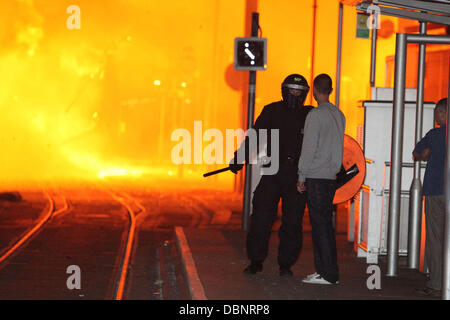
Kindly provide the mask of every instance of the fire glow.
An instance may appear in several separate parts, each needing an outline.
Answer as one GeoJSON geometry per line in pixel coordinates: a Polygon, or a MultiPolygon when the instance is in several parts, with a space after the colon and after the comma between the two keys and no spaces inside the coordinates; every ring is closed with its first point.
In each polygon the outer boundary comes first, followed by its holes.
{"type": "MultiPolygon", "coordinates": [[[[195,0],[166,3],[142,0],[115,0],[101,1],[79,0],[75,2],[40,0],[9,0],[0,2],[0,86],[0,144],[2,148],[0,171],[3,188],[18,185],[35,185],[45,181],[59,182],[79,180],[105,181],[111,177],[151,180],[156,177],[175,179],[193,179],[207,187],[233,189],[235,176],[231,174],[218,175],[208,180],[202,178],[202,173],[219,168],[219,164],[173,164],[171,151],[175,144],[171,139],[171,133],[178,128],[190,128],[195,120],[202,120],[205,128],[216,128],[225,134],[227,128],[243,128],[246,99],[245,84],[248,74],[230,69],[233,62],[233,38],[245,35],[246,8],[245,1],[236,0],[226,1],[195,0]],[[68,20],[79,11],[79,20],[68,20]]],[[[312,6],[294,0],[281,3],[259,1],[258,6],[265,37],[269,38],[267,71],[258,72],[256,116],[264,105],[281,98],[279,87],[282,80],[288,73],[299,72],[310,78],[311,59],[310,55],[312,6]],[[293,21],[276,12],[303,12],[305,19],[293,21]],[[301,41],[285,41],[293,29],[302,30],[301,41]]],[[[369,70],[354,75],[355,65],[367,65],[370,49],[370,42],[359,42],[358,50],[344,53],[341,103],[345,108],[355,110],[354,102],[365,98],[364,90],[353,88],[368,76],[369,70]]],[[[333,42],[330,38],[337,26],[337,1],[326,0],[319,10],[319,16],[315,69],[333,76],[336,66],[328,51],[319,46],[333,42]]],[[[354,10],[350,10],[346,17],[344,40],[350,49],[354,44],[354,10]]],[[[358,111],[348,113],[350,136],[354,132],[362,113],[358,111]]],[[[385,46],[380,45],[380,58],[390,51],[383,52],[385,46]]],[[[377,77],[383,78],[381,71],[377,77]]]]}

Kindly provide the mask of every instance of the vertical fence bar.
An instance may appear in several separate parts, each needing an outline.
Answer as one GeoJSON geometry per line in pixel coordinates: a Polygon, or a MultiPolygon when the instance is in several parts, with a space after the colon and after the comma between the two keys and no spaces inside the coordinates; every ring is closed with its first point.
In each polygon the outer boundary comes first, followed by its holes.
{"type": "Polygon", "coordinates": [[[390,186],[388,228],[388,267],[387,276],[397,276],[398,251],[399,233],[400,199],[401,193],[401,170],[403,142],[404,107],[405,91],[406,56],[407,42],[407,35],[399,32],[396,39],[395,71],[392,128],[391,161],[390,186]]]}
{"type": "MultiPolygon", "coordinates": [[[[409,208],[408,242],[408,268],[413,269],[418,269],[420,261],[420,248],[422,209],[422,190],[420,161],[414,161],[413,178],[410,189],[409,208]]],[[[425,66],[426,50],[426,44],[422,42],[419,46],[418,77],[417,82],[416,116],[415,137],[415,145],[419,142],[422,137],[423,119],[424,91],[425,66]]],[[[427,30],[427,22],[420,22],[420,34],[426,34],[427,30]]]]}

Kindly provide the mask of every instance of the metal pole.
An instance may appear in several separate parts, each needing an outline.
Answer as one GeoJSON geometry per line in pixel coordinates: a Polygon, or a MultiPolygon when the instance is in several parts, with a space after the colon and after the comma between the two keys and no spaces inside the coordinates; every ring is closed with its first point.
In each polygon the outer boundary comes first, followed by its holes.
{"type": "Polygon", "coordinates": [[[397,270],[398,250],[399,234],[400,199],[401,191],[401,171],[403,140],[404,106],[405,92],[406,55],[407,43],[407,34],[399,33],[396,38],[395,71],[392,128],[391,161],[390,184],[388,232],[388,266],[387,276],[397,276],[397,270]]]}
{"type": "Polygon", "coordinates": [[[407,39],[408,43],[416,43],[437,44],[450,44],[450,36],[432,35],[411,34],[407,34],[407,39]]]}
{"type": "MultiPolygon", "coordinates": [[[[244,35],[251,34],[252,28],[252,13],[257,12],[258,8],[258,0],[245,0],[245,18],[244,35]]],[[[246,77],[246,73],[242,72],[242,89],[240,116],[240,121],[242,128],[246,127],[246,120],[244,116],[245,112],[248,107],[246,104],[246,100],[245,93],[247,96],[248,101],[248,89],[247,84],[243,83],[245,82],[244,77],[246,77]]],[[[241,173],[235,175],[235,189],[233,189],[239,193],[243,192],[244,188],[244,184],[245,174],[241,173]]]]}
{"type": "Polygon", "coordinates": [[[371,56],[371,60],[370,79],[370,83],[371,87],[375,87],[376,64],[377,48],[377,34],[378,18],[378,14],[373,14],[372,17],[373,17],[372,26],[371,56]]]}
{"type": "MultiPolygon", "coordinates": [[[[342,38],[343,16],[343,4],[339,1],[339,9],[338,32],[338,41],[337,56],[336,79],[336,87],[335,104],[337,108],[339,108],[340,92],[341,69],[342,53],[342,38]]],[[[337,207],[335,204],[333,207],[333,213],[332,218],[333,226],[336,230],[337,220],[337,207]]]]}
{"type": "MultiPolygon", "coordinates": [[[[251,177],[252,167],[250,163],[247,163],[245,167],[245,177],[244,192],[243,203],[242,226],[242,230],[247,232],[248,226],[248,220],[250,213],[251,186],[251,177]]],[[[254,117],[255,96],[256,86],[256,71],[249,71],[249,86],[248,99],[247,122],[247,130],[253,127],[254,117]]],[[[258,37],[259,21],[259,13],[255,12],[252,15],[252,26],[251,37],[258,37]]]]}
{"type": "MultiPolygon", "coordinates": [[[[446,127],[447,131],[446,136],[446,154],[445,177],[445,226],[444,233],[443,256],[443,269],[442,276],[443,274],[442,285],[442,300],[450,300],[450,155],[450,145],[449,141],[450,135],[450,99],[448,99],[447,108],[447,125],[446,127]]],[[[448,98],[450,98],[450,69],[449,72],[449,79],[448,98]]],[[[449,63],[450,66],[450,60],[449,63]]]]}
{"type": "MultiPolygon", "coordinates": [[[[316,39],[316,35],[317,23],[316,24],[317,16],[317,0],[314,0],[313,7],[313,16],[312,35],[312,39],[311,60],[311,68],[310,81],[310,85],[312,88],[314,78],[314,74],[315,56],[316,39]]],[[[311,105],[313,101],[313,94],[310,94],[310,102],[309,104],[311,105]]]]}
{"type": "MultiPolygon", "coordinates": [[[[420,247],[422,215],[422,184],[420,179],[421,173],[421,161],[415,161],[414,164],[413,178],[410,189],[409,210],[408,243],[408,268],[413,269],[418,269],[420,261],[420,247]]],[[[426,43],[421,43],[419,47],[418,75],[417,86],[416,118],[415,143],[416,145],[422,137],[423,117],[424,93],[425,62],[426,54],[426,43]]],[[[426,34],[427,30],[427,22],[420,22],[420,34],[426,34]]]]}
{"type": "Polygon", "coordinates": [[[338,37],[337,61],[336,78],[336,89],[335,104],[337,108],[339,108],[340,96],[341,73],[342,51],[342,40],[343,18],[343,3],[340,2],[339,4],[338,37]]]}

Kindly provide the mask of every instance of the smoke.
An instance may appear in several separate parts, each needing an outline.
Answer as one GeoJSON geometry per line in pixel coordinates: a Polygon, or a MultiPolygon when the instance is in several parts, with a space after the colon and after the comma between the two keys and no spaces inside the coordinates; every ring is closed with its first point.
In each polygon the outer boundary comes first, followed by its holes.
{"type": "Polygon", "coordinates": [[[191,129],[195,120],[202,120],[208,128],[234,128],[238,118],[235,113],[241,98],[240,93],[233,91],[224,84],[222,73],[230,63],[233,36],[243,29],[230,19],[217,19],[222,9],[227,11],[224,17],[235,11],[233,6],[207,0],[183,1],[167,3],[143,0],[74,1],[24,0],[0,1],[0,144],[2,152],[0,159],[0,177],[4,188],[17,185],[35,185],[46,181],[57,182],[72,181],[77,179],[103,181],[112,176],[150,179],[157,176],[173,179],[192,177],[199,180],[207,165],[177,166],[171,161],[171,150],[174,145],[170,139],[172,131],[179,128],[191,129]],[[66,11],[70,5],[77,5],[81,11],[80,29],[68,27],[67,21],[71,14],[66,11]],[[226,38],[219,39],[220,32],[227,34],[226,38]]]}
{"type": "MultiPolygon", "coordinates": [[[[0,164],[0,174],[4,186],[36,182],[61,178],[68,178],[82,174],[86,170],[81,170],[72,164],[66,156],[68,145],[64,142],[95,128],[95,119],[88,117],[90,108],[98,102],[100,90],[99,81],[95,79],[101,77],[101,65],[98,54],[85,46],[74,46],[64,37],[52,34],[51,24],[46,24],[44,18],[32,0],[22,1],[2,1],[0,8],[0,27],[3,31],[0,35],[1,50],[0,55],[0,125],[1,129],[0,142],[2,153],[0,164]]],[[[95,137],[91,137],[90,144],[95,144],[95,137]]]]}

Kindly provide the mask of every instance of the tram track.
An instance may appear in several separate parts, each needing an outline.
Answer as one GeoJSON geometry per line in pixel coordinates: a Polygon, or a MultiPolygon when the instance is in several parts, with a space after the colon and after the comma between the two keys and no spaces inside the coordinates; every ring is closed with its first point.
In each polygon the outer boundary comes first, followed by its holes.
{"type": "Polygon", "coordinates": [[[123,258],[119,267],[120,272],[120,276],[115,290],[114,296],[114,300],[122,300],[124,297],[124,293],[127,280],[127,276],[130,265],[130,261],[133,250],[133,246],[135,238],[137,214],[141,213],[147,210],[141,205],[132,197],[125,193],[118,193],[110,191],[111,196],[117,201],[123,205],[127,210],[129,215],[130,223],[123,258]],[[129,201],[133,202],[137,206],[139,210],[135,211],[130,205],[129,201]]]}
{"type": "MultiPolygon", "coordinates": [[[[125,190],[94,186],[95,187],[73,190],[44,190],[39,199],[39,211],[34,211],[32,227],[28,218],[28,229],[22,220],[16,220],[16,225],[9,232],[12,244],[0,252],[0,299],[103,299],[110,300],[141,299],[178,299],[185,296],[184,282],[180,277],[179,261],[172,243],[173,232],[171,227],[160,229],[153,224],[159,209],[145,202],[148,196],[136,195],[125,190]],[[70,273],[66,270],[73,270],[74,265],[81,275],[80,288],[69,287],[70,273]],[[19,224],[23,225],[22,229],[18,228],[19,224]],[[18,230],[15,236],[14,229],[18,230]]],[[[36,206],[36,202],[24,202],[23,205],[30,209],[36,206]]]]}
{"type": "MultiPolygon", "coordinates": [[[[4,249],[0,259],[0,267],[3,271],[7,266],[8,272],[29,274],[29,269],[38,269],[47,263],[54,263],[54,253],[50,248],[58,247],[63,248],[68,247],[67,252],[61,252],[58,264],[65,264],[55,268],[65,270],[67,262],[63,261],[62,257],[71,257],[75,255],[79,256],[74,263],[84,264],[97,259],[98,254],[111,257],[108,263],[103,257],[102,267],[111,269],[110,281],[102,281],[116,284],[113,288],[114,293],[108,292],[112,287],[104,286],[105,298],[112,297],[116,300],[123,299],[129,265],[136,228],[136,214],[146,209],[141,206],[137,209],[133,208],[132,198],[117,192],[109,194],[126,210],[114,209],[103,215],[96,213],[96,206],[90,208],[85,203],[80,207],[81,202],[74,206],[64,195],[44,190],[43,194],[47,201],[45,212],[33,226],[29,228],[11,245],[4,249]],[[93,237],[93,230],[98,224],[102,224],[101,228],[118,234],[112,238],[125,239],[125,244],[112,243],[106,248],[103,243],[93,247],[82,247],[76,243],[77,235],[82,229],[92,236],[87,242],[97,243],[93,237]],[[122,228],[116,222],[124,219],[119,217],[119,213],[127,210],[129,225],[122,228]],[[32,256],[37,253],[41,257],[25,263],[21,262],[24,258],[19,256],[32,256]],[[70,211],[74,211],[75,217],[63,215],[70,211]],[[120,227],[121,236],[117,233],[120,227]],[[16,261],[17,255],[20,262],[16,261]],[[68,228],[70,231],[62,231],[68,228]],[[58,239],[58,235],[64,235],[58,239]],[[111,254],[116,250],[116,254],[111,254]],[[81,221],[77,220],[81,217],[81,221]]],[[[80,233],[80,238],[84,237],[80,233]]]]}
{"type": "Polygon", "coordinates": [[[18,239],[15,243],[8,247],[0,257],[0,266],[10,257],[17,253],[30,239],[38,233],[51,218],[65,212],[69,209],[69,205],[66,198],[64,196],[64,205],[61,209],[55,210],[55,202],[54,197],[51,196],[48,191],[44,190],[43,192],[48,201],[48,208],[42,218],[38,220],[36,224],[30,228],[22,235],[18,239]]]}

